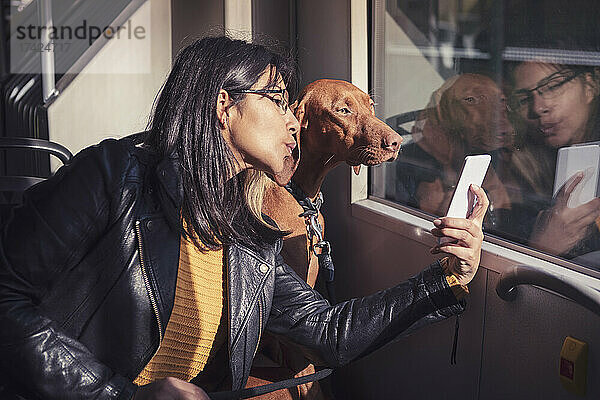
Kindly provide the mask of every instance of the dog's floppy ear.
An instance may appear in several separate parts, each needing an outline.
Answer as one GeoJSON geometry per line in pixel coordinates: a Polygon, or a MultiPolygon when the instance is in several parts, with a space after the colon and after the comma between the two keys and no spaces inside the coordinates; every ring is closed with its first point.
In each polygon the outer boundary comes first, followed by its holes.
{"type": "Polygon", "coordinates": [[[453,118],[453,113],[459,111],[455,109],[453,100],[449,94],[448,89],[441,94],[439,103],[438,103],[436,111],[437,121],[438,125],[442,128],[450,131],[453,126],[452,122],[453,118]]]}
{"type": "Polygon", "coordinates": [[[449,98],[449,90],[456,82],[459,79],[460,75],[456,75],[446,80],[441,87],[434,91],[426,108],[429,120],[433,122],[437,125],[443,128],[447,128],[447,123],[452,119],[452,115],[454,111],[449,98]]]}
{"type": "Polygon", "coordinates": [[[308,119],[306,113],[306,104],[307,98],[305,95],[303,98],[294,102],[290,107],[295,116],[299,122],[301,129],[306,129],[308,126],[308,119]]]}

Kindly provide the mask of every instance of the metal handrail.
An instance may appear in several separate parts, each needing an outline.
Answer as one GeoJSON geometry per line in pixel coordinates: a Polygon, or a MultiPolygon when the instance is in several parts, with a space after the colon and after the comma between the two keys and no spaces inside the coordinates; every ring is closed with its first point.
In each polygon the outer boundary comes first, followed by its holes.
{"type": "Polygon", "coordinates": [[[533,285],[553,291],[572,300],[582,306],[599,316],[600,316],[600,291],[576,280],[572,277],[551,272],[543,269],[525,265],[519,265],[514,267],[511,271],[502,274],[496,288],[496,292],[500,298],[506,301],[512,301],[516,299],[518,292],[517,287],[520,285],[533,285]]]}
{"type": "Polygon", "coordinates": [[[45,178],[36,177],[28,176],[0,176],[0,190],[3,192],[22,192],[32,186],[45,180],[45,178]]]}
{"type": "MultiPolygon", "coordinates": [[[[62,93],[76,77],[100,51],[109,40],[103,34],[99,38],[94,41],[68,69],[58,80],[56,83],[56,89],[58,93],[62,93]]],[[[129,0],[128,4],[111,23],[110,25],[120,26],[124,24],[147,0],[129,0]]],[[[46,104],[49,106],[57,97],[51,97],[46,104]]]]}
{"type": "Polygon", "coordinates": [[[9,148],[18,148],[45,151],[59,158],[63,164],[67,164],[73,156],[71,152],[65,147],[57,143],[41,139],[32,138],[10,137],[0,137],[0,148],[8,149],[9,148]]]}
{"type": "Polygon", "coordinates": [[[55,66],[54,49],[52,45],[51,33],[53,28],[52,7],[52,0],[38,0],[38,16],[40,26],[44,27],[44,33],[40,39],[41,41],[41,49],[49,49],[46,51],[40,51],[42,84],[43,96],[43,101],[46,102],[52,97],[57,95],[58,93],[55,87],[55,66]]]}

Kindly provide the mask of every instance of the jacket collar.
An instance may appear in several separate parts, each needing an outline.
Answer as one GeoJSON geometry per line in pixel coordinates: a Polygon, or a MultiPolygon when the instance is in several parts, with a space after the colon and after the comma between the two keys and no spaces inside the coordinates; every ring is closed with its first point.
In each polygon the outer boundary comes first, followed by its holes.
{"type": "Polygon", "coordinates": [[[175,204],[180,205],[183,198],[183,189],[178,179],[177,171],[179,167],[179,159],[175,156],[163,159],[156,165],[156,176],[159,182],[163,187],[168,195],[175,204]]]}

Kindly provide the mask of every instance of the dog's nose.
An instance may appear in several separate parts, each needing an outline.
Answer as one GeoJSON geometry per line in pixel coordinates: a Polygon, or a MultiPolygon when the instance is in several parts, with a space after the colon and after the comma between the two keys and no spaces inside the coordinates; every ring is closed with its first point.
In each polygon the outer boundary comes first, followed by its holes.
{"type": "Polygon", "coordinates": [[[395,152],[399,150],[401,142],[402,142],[402,138],[398,133],[394,132],[391,132],[387,134],[382,138],[382,148],[386,150],[395,152]]]}

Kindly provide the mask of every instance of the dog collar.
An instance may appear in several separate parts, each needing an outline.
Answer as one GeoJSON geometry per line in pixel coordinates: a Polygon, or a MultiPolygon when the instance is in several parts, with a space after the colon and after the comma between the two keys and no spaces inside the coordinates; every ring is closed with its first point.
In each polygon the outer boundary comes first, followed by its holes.
{"type": "Polygon", "coordinates": [[[317,198],[314,203],[303,190],[292,180],[284,187],[293,196],[303,209],[303,213],[299,214],[299,217],[303,217],[305,218],[312,215],[318,215],[320,209],[323,203],[323,196],[320,190],[317,196],[317,198]]]}
{"type": "Polygon", "coordinates": [[[304,218],[307,231],[307,236],[310,243],[310,249],[316,256],[320,255],[316,252],[316,248],[321,248],[321,252],[330,252],[330,246],[328,242],[323,240],[323,229],[318,220],[319,211],[323,203],[323,196],[320,190],[314,203],[303,190],[292,180],[284,187],[296,200],[304,210],[299,216],[304,218]],[[312,239],[316,237],[316,243],[314,243],[312,239]]]}
{"type": "Polygon", "coordinates": [[[330,243],[323,238],[323,229],[318,220],[319,211],[323,203],[323,196],[321,191],[318,195],[314,203],[299,186],[292,180],[285,186],[288,191],[302,207],[304,211],[298,216],[304,218],[306,226],[311,252],[317,256],[319,263],[319,269],[323,272],[330,300],[333,304],[335,301],[335,297],[333,285],[334,275],[334,266],[330,255],[331,251],[330,243]],[[322,250],[319,252],[315,251],[318,247],[322,250]],[[312,240],[316,237],[316,243],[312,240]]]}

